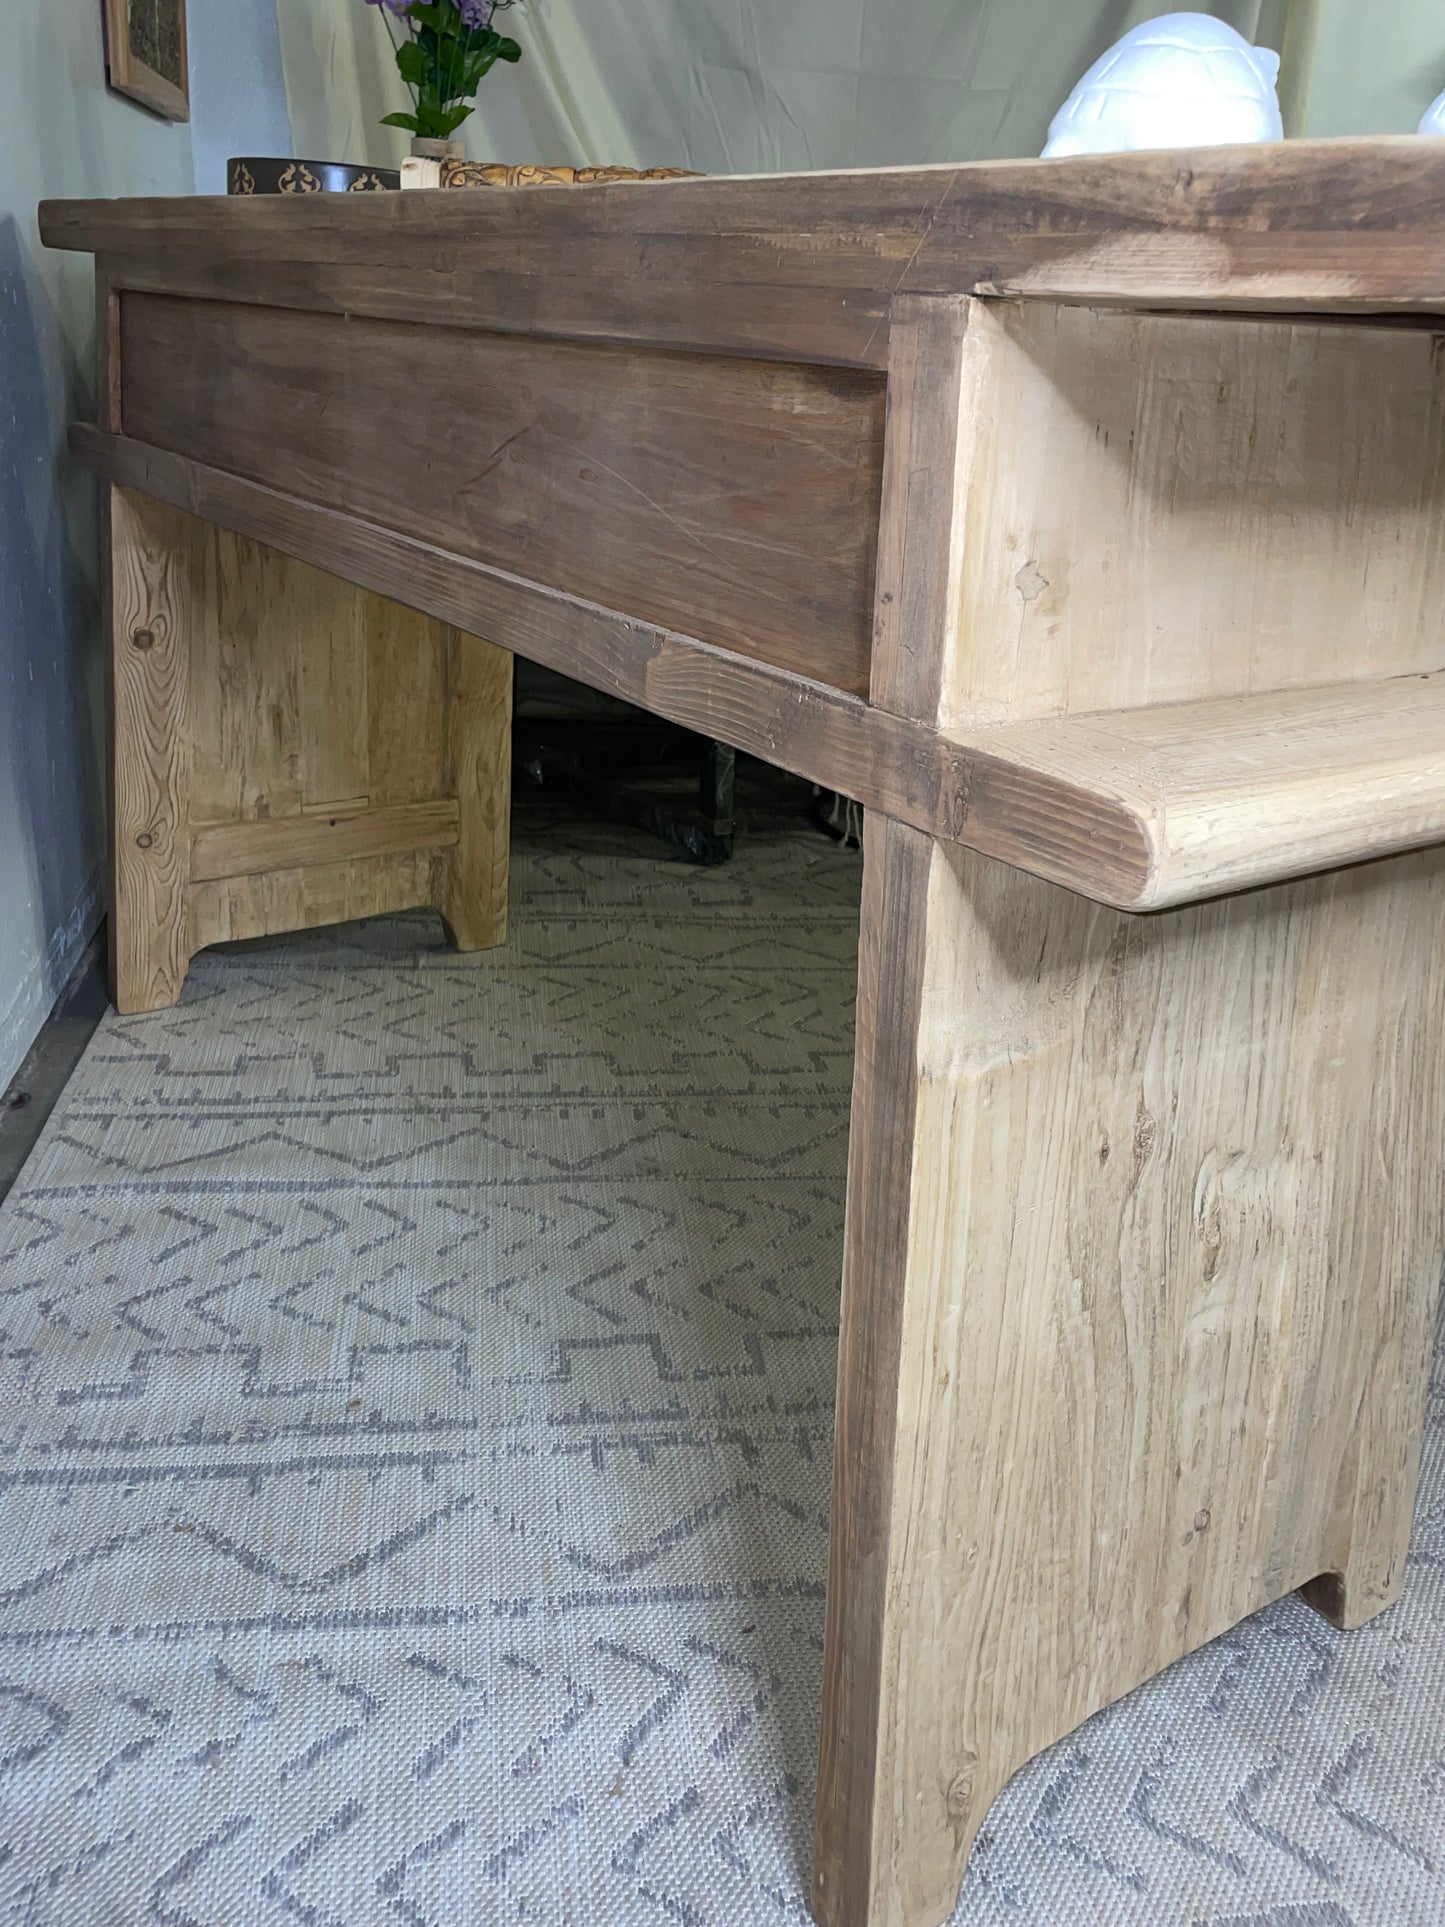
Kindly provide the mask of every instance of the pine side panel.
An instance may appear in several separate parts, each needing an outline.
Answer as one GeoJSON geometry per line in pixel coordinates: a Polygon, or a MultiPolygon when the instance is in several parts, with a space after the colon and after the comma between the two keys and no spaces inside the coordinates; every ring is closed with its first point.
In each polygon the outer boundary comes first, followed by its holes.
{"type": "Polygon", "coordinates": [[[1272,1600],[1302,1586],[1340,1624],[1358,1625],[1393,1602],[1404,1582],[1444,1235],[1438,1167],[1445,942],[1445,854],[1427,852],[1150,919],[1123,916],[954,848],[935,847],[918,944],[928,955],[916,1041],[916,1101],[907,1247],[875,1282],[896,1304],[898,1365],[871,1865],[867,1885],[825,1919],[915,1926],[947,1917],[986,1808],[1018,1766],[1094,1712],[1272,1600]]]}
{"type": "MultiPolygon", "coordinates": [[[[1445,966],[1445,853],[1434,849],[1140,918],[894,823],[867,837],[813,1900],[822,1927],[935,1927],[951,1913],[987,1806],[1020,1765],[1101,1707],[1293,1588],[1345,1626],[1383,1610],[1403,1585],[1444,1234],[1438,1166],[1445,966]]],[[[1442,515],[1441,400],[1435,346],[1424,333],[1201,317],[1133,316],[973,304],[964,316],[900,301],[892,337],[873,688],[918,723],[952,728],[984,754],[991,737],[1092,746],[1092,788],[1111,794],[1096,732],[1138,742],[1132,781],[1157,844],[1189,790],[1190,738],[1155,753],[1145,705],[1178,702],[1177,733],[1200,728],[1199,770],[1244,816],[1283,748],[1266,730],[1222,778],[1202,738],[1256,692],[1281,727],[1297,707],[1350,714],[1350,687],[1437,669],[1442,515]]],[[[1056,840],[1090,839],[1060,788],[1056,840]]]]}
{"type": "Polygon", "coordinates": [[[306,772],[300,733],[303,625],[291,595],[301,582],[299,567],[273,549],[203,524],[204,572],[192,640],[192,691],[188,725],[192,741],[191,812],[195,825],[279,817],[298,813],[304,806],[306,772]]]}
{"type": "Polygon", "coordinates": [[[1423,330],[1205,315],[1142,316],[1036,303],[972,302],[962,360],[965,478],[952,562],[959,572],[956,619],[947,627],[937,720],[947,729],[1409,673],[1443,667],[1438,612],[1445,594],[1445,388],[1436,336],[1423,330]]]}

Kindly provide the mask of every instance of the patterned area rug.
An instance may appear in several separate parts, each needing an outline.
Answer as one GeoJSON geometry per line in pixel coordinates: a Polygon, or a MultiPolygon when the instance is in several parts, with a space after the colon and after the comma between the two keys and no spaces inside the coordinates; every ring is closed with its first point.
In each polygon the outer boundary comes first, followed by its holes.
{"type": "MultiPolygon", "coordinates": [[[[504,952],[460,959],[428,917],[389,920],[203,955],[177,1011],[103,1024],[0,1221],[0,1922],[53,1927],[397,1927],[749,1927],[804,1920],[817,1719],[859,867],[765,790],[733,864],[701,873],[645,841],[529,805],[518,822],[512,939],[504,952]]],[[[975,1853],[959,1923],[1388,1927],[1445,1920],[1445,1381],[1437,1384],[1407,1599],[1365,1632],[1341,1637],[1295,1601],[1260,1616],[1036,1760],[996,1803],[975,1853]]]]}

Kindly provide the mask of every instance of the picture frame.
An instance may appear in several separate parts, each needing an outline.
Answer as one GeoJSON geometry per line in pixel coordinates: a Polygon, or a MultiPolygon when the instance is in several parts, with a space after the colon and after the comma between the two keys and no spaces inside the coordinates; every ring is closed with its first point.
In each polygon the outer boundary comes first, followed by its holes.
{"type": "Polygon", "coordinates": [[[173,122],[189,121],[189,89],[185,0],[103,0],[108,86],[173,122]]]}

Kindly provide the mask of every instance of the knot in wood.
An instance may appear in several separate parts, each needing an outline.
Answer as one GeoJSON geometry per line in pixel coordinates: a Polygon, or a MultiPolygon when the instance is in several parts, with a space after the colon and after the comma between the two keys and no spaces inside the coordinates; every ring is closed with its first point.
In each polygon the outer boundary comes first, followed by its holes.
{"type": "Polygon", "coordinates": [[[950,1782],[945,1793],[945,1809],[946,1821],[954,1837],[955,1847],[960,1848],[966,1835],[975,1797],[975,1779],[978,1757],[970,1751],[963,1755],[961,1766],[950,1782]]]}

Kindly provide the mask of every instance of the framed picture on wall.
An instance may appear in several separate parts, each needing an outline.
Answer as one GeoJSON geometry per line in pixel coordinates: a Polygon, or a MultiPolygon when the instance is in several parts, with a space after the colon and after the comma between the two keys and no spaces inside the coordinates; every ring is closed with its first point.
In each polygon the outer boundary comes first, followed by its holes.
{"type": "Polygon", "coordinates": [[[172,121],[189,120],[189,99],[185,0],[103,0],[106,36],[107,74],[109,87],[132,98],[172,121]]]}

